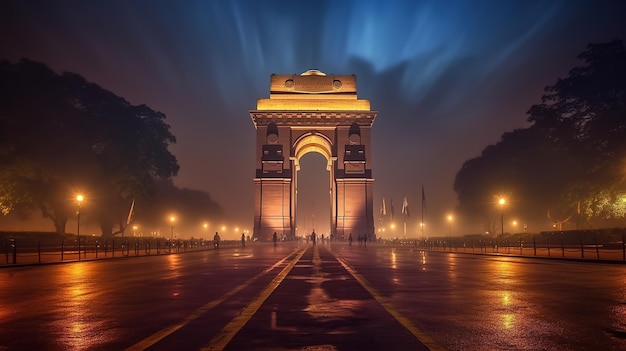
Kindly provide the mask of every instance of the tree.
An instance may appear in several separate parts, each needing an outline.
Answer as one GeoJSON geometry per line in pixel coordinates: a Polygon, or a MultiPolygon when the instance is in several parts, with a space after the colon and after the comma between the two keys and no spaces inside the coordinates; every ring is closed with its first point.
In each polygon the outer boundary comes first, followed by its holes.
{"type": "Polygon", "coordinates": [[[153,193],[137,201],[135,208],[135,213],[134,220],[144,228],[157,228],[162,227],[166,223],[169,225],[168,217],[172,215],[176,216],[176,226],[183,231],[194,233],[201,229],[201,225],[207,222],[216,223],[218,219],[222,218],[223,212],[222,208],[212,199],[210,195],[201,191],[176,187],[171,180],[163,179],[156,182],[153,193]]]}
{"type": "Polygon", "coordinates": [[[511,205],[530,219],[540,220],[549,211],[565,216],[574,214],[578,223],[600,218],[617,218],[620,214],[619,207],[623,207],[624,181],[626,174],[626,74],[626,51],[621,40],[603,44],[592,44],[579,57],[586,65],[572,69],[567,78],[559,79],[555,85],[546,87],[541,104],[534,105],[528,110],[530,127],[503,134],[501,142],[488,146],[479,157],[466,162],[456,176],[454,187],[459,199],[459,212],[470,218],[483,218],[487,229],[493,220],[495,206],[489,198],[498,193],[507,193],[515,200],[511,205]]]}
{"type": "Polygon", "coordinates": [[[601,211],[596,204],[604,202],[611,202],[613,207],[621,207],[620,200],[626,191],[624,180],[626,175],[626,49],[621,39],[606,43],[590,44],[585,52],[581,53],[578,57],[585,65],[573,68],[567,78],[559,79],[555,85],[546,88],[547,93],[542,98],[542,104],[533,106],[529,111],[529,121],[538,124],[566,125],[571,127],[564,131],[557,129],[547,136],[553,140],[559,141],[559,131],[572,141],[569,151],[576,156],[579,165],[576,178],[570,181],[563,195],[567,205],[587,220],[598,218],[615,218],[616,211],[601,211]]]}
{"type": "Polygon", "coordinates": [[[124,230],[123,219],[127,214],[127,206],[134,198],[149,193],[155,180],[175,176],[179,168],[176,158],[168,150],[169,145],[177,141],[164,121],[165,115],[144,105],[134,106],[122,98],[72,73],[56,74],[43,64],[24,59],[15,65],[5,61],[0,63],[0,168],[0,205],[4,212],[26,205],[39,209],[43,216],[54,221],[56,231],[64,234],[66,221],[76,212],[75,193],[84,191],[90,206],[90,214],[101,224],[103,235],[113,235],[113,229],[118,223],[118,232],[124,230]]]}

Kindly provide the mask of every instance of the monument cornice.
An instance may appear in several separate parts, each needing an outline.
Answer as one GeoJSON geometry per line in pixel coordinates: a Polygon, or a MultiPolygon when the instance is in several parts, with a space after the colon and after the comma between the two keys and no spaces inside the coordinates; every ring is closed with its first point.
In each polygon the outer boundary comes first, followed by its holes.
{"type": "Polygon", "coordinates": [[[371,128],[379,111],[320,111],[316,110],[304,111],[278,111],[256,110],[250,110],[250,115],[255,127],[260,126],[265,126],[272,122],[279,126],[336,126],[340,125],[349,126],[355,123],[360,126],[367,126],[371,128]]]}

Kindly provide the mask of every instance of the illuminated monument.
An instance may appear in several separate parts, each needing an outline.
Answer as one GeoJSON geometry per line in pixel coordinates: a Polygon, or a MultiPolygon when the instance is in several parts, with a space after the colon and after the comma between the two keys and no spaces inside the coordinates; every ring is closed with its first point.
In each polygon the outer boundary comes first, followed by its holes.
{"type": "Polygon", "coordinates": [[[371,129],[378,111],[370,111],[370,101],[357,99],[356,77],[352,75],[330,76],[316,70],[310,70],[298,75],[272,75],[270,81],[270,99],[257,99],[257,110],[251,110],[250,114],[257,133],[255,192],[255,212],[253,237],[262,240],[271,240],[273,233],[283,234],[288,238],[310,234],[305,232],[296,233],[296,223],[299,162],[302,156],[310,152],[320,153],[326,158],[329,175],[329,200],[331,212],[331,236],[348,238],[349,233],[374,235],[373,204],[373,181],[371,167],[371,129]]]}

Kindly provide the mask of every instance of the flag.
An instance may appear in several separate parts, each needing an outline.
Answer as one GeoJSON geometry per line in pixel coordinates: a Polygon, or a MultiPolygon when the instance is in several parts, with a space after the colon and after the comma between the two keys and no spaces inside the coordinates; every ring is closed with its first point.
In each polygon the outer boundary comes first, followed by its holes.
{"type": "Polygon", "coordinates": [[[394,212],[393,199],[390,199],[390,203],[391,217],[391,221],[393,221],[394,212]]]}
{"type": "Polygon", "coordinates": [[[408,199],[406,195],[405,196],[403,200],[402,209],[402,215],[403,213],[406,217],[410,217],[410,215],[408,205],[408,199]]]}
{"type": "Polygon", "coordinates": [[[380,213],[383,217],[384,216],[387,214],[386,208],[385,199],[383,196],[381,207],[380,213]]]}
{"type": "Polygon", "coordinates": [[[422,210],[425,211],[426,211],[426,199],[424,190],[424,186],[422,184],[422,210]]]}
{"type": "Polygon", "coordinates": [[[133,199],[128,216],[126,225],[127,224],[128,225],[132,222],[132,218],[134,214],[134,211],[135,199],[133,199]]]}

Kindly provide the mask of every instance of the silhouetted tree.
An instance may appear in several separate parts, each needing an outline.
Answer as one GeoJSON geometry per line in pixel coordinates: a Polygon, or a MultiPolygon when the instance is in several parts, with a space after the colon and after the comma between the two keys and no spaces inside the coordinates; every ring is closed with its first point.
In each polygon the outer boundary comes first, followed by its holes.
{"type": "Polygon", "coordinates": [[[212,199],[210,195],[202,191],[176,187],[171,180],[164,179],[156,182],[154,192],[146,197],[137,201],[135,209],[134,221],[139,224],[143,228],[157,228],[171,225],[168,218],[172,215],[176,217],[176,227],[193,234],[202,230],[202,224],[208,222],[214,225],[223,215],[223,211],[219,204],[212,199]]]}
{"type": "Polygon", "coordinates": [[[168,178],[176,174],[179,168],[176,158],[169,152],[168,146],[176,141],[164,120],[166,116],[143,105],[134,106],[122,98],[72,73],[56,74],[43,64],[27,60],[14,64],[4,61],[0,63],[0,205],[5,213],[25,204],[38,208],[44,217],[53,220],[57,232],[64,233],[67,220],[75,214],[77,204],[74,196],[79,192],[84,192],[90,215],[100,223],[103,235],[112,235],[114,226],[119,223],[118,231],[122,231],[125,217],[132,199],[146,194],[151,188],[155,179],[168,178]]]}
{"type": "Polygon", "coordinates": [[[621,40],[603,44],[592,44],[578,57],[586,64],[571,70],[567,78],[559,79],[555,85],[546,87],[541,104],[532,106],[528,112],[531,127],[504,134],[500,142],[489,146],[482,152],[481,156],[466,162],[456,176],[454,187],[459,199],[459,212],[470,218],[482,218],[487,230],[491,230],[499,212],[494,196],[503,194],[512,200],[506,207],[514,207],[530,218],[545,218],[547,211],[562,214],[574,214],[579,222],[595,218],[614,218],[624,215],[624,178],[626,174],[626,51],[621,40]]]}

